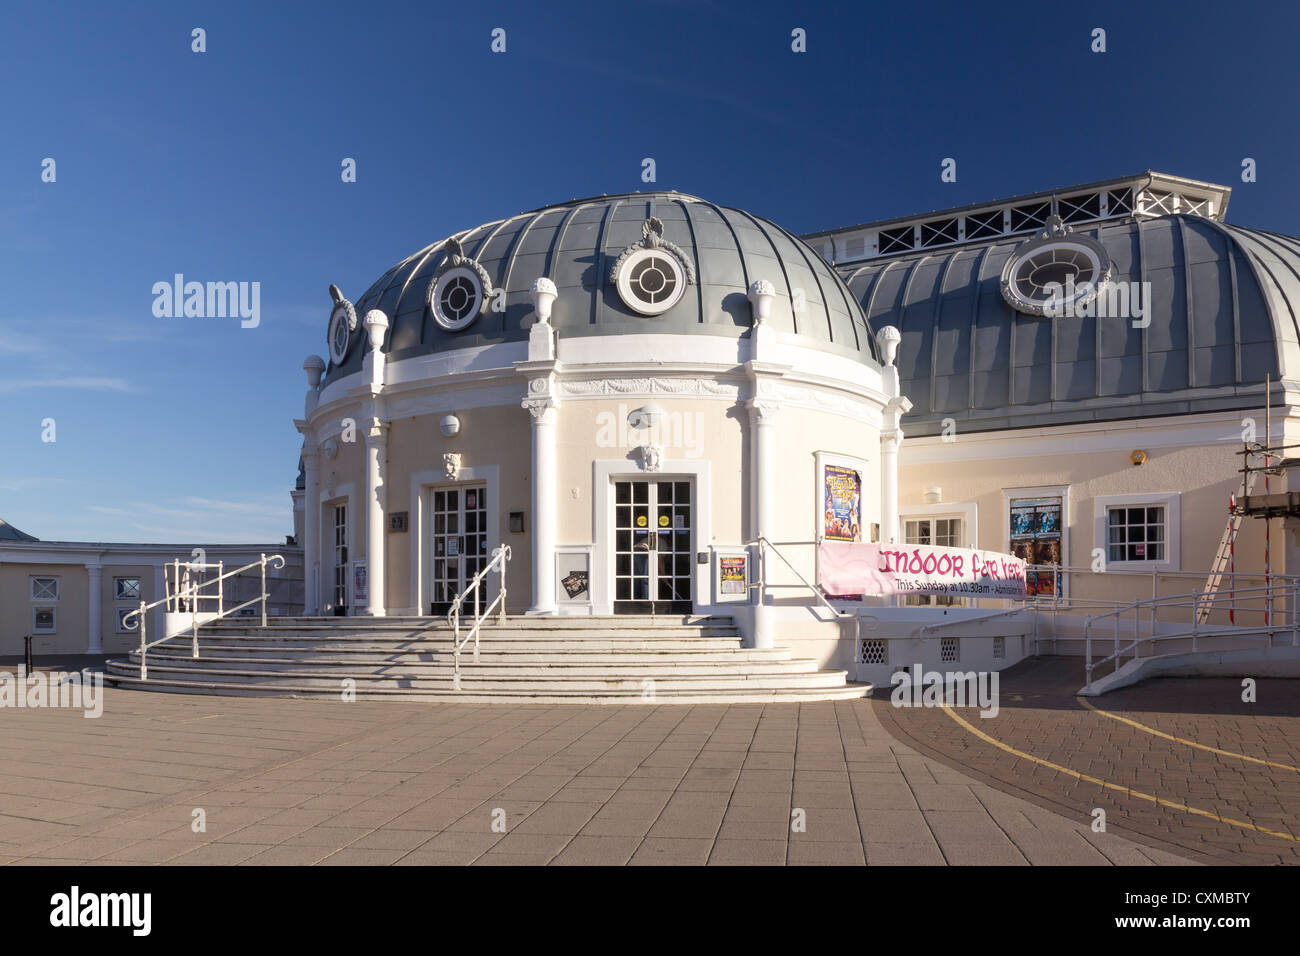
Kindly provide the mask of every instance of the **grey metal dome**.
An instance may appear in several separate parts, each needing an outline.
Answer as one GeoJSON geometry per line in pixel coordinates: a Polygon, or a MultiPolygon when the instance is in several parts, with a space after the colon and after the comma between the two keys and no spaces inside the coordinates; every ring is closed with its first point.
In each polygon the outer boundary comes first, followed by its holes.
{"type": "Polygon", "coordinates": [[[1300,239],[1224,224],[1203,216],[1178,214],[1142,220],[1127,218],[1075,227],[1074,233],[1100,242],[1114,266],[1111,282],[1151,282],[1149,327],[1137,328],[1124,317],[1042,317],[1017,311],[1004,299],[1000,286],[1004,265],[1029,236],[1006,237],[928,252],[877,257],[862,264],[838,266],[873,327],[896,325],[903,335],[897,358],[904,393],[914,404],[904,423],[910,435],[937,434],[945,417],[955,419],[958,430],[990,430],[1260,407],[1266,375],[1291,381],[1300,375],[1300,239]]]}
{"type": "Polygon", "coordinates": [[[17,541],[34,542],[40,539],[21,531],[0,518],[0,541],[17,541]]]}
{"type": "Polygon", "coordinates": [[[367,290],[355,304],[356,325],[342,363],[330,362],[325,381],[360,369],[366,344],[361,320],[369,309],[381,309],[391,322],[386,345],[390,359],[502,342],[525,341],[535,316],[528,288],[538,277],[550,277],[559,289],[550,320],[561,337],[656,332],[742,337],[753,325],[747,289],[754,280],[767,279],[777,288],[770,321],[777,330],[799,334],[802,343],[878,365],[875,342],[859,304],[832,268],[806,243],[773,223],[747,213],[673,191],[594,197],[546,207],[455,234],[464,255],[480,264],[495,289],[505,289],[505,311],[486,309],[462,331],[447,331],[436,322],[428,302],[429,289],[448,254],[444,239],[399,262],[367,290]],[[624,304],[610,274],[623,251],[643,238],[643,224],[653,217],[663,222],[663,239],[679,248],[694,275],[681,300],[660,315],[639,315],[624,304]],[[803,301],[802,312],[791,308],[796,296],[803,301]]]}

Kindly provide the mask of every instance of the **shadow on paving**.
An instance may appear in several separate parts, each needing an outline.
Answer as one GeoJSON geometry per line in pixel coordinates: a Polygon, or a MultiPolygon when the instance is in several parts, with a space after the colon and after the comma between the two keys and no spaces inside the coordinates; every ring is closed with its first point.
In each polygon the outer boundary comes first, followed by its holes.
{"type": "Polygon", "coordinates": [[[1109,788],[1016,755],[977,737],[938,707],[893,707],[886,687],[871,702],[885,729],[902,741],[960,771],[1089,825],[1097,808],[1104,809],[1108,828],[1207,861],[1258,864],[1300,863],[1300,774],[1291,768],[1300,767],[1300,690],[1294,681],[1259,679],[1256,704],[1242,702],[1239,678],[1159,678],[1090,700],[1093,706],[1166,734],[1231,753],[1216,753],[1171,740],[1085,708],[1077,697],[1082,669],[1078,658],[1047,657],[1028,660],[1001,673],[998,715],[981,719],[978,708],[962,708],[958,714],[980,731],[1016,751],[1113,785],[1109,788]],[[1164,806],[1114,788],[1124,788],[1192,809],[1164,806]],[[1245,755],[1284,766],[1252,762],[1233,755],[1245,755]],[[1238,821],[1241,825],[1228,824],[1205,814],[1238,821]]]}

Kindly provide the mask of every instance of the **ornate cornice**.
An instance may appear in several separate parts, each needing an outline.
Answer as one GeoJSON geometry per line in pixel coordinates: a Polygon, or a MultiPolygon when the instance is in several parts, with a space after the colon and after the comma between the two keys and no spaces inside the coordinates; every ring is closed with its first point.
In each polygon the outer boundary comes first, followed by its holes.
{"type": "Polygon", "coordinates": [[[693,395],[712,396],[734,399],[738,397],[740,390],[737,385],[698,378],[642,377],[638,378],[614,378],[561,380],[557,386],[562,394],[576,396],[627,395],[634,394],[661,395],[693,395]]]}

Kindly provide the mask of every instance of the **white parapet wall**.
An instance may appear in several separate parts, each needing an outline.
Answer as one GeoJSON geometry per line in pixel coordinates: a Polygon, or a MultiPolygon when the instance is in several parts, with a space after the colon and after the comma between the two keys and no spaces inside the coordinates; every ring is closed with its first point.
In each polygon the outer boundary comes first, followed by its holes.
{"type": "Polygon", "coordinates": [[[918,665],[925,670],[995,671],[1007,668],[1036,653],[1034,612],[1028,608],[1005,611],[966,608],[910,607],[892,608],[865,608],[856,615],[856,680],[869,682],[880,688],[889,688],[893,672],[918,665]]]}

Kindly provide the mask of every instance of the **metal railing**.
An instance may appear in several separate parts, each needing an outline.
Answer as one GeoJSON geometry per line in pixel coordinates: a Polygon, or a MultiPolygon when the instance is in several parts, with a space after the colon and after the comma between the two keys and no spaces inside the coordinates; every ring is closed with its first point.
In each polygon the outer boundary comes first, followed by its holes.
{"type": "Polygon", "coordinates": [[[765,590],[782,588],[807,589],[829,610],[837,617],[849,617],[855,614],[840,610],[830,603],[821,587],[811,583],[778,548],[783,547],[816,546],[821,542],[811,541],[784,542],[774,543],[762,535],[754,541],[748,543],[743,547],[756,549],[758,558],[757,581],[751,584],[747,582],[747,588],[757,589],[757,605],[762,606],[765,602],[765,590]],[[774,584],[767,581],[767,552],[775,554],[798,579],[801,584],[774,584]]]}
{"type": "Polygon", "coordinates": [[[267,625],[266,601],[270,597],[266,584],[266,570],[269,563],[276,571],[286,566],[283,556],[261,554],[259,561],[225,572],[223,563],[173,562],[172,580],[165,580],[165,597],[150,603],[140,602],[139,607],[123,615],[123,626],[130,628],[133,620],[138,624],[140,639],[140,679],[147,680],[147,651],[182,634],[183,629],[152,642],[147,641],[147,611],[162,605],[170,613],[189,612],[193,659],[199,659],[198,629],[200,625],[219,620],[261,601],[261,626],[267,625]],[[260,566],[261,574],[261,594],[228,610],[224,605],[224,580],[260,566]],[[199,606],[202,601],[216,601],[216,610],[201,622],[199,606]],[[197,576],[201,571],[217,568],[217,577],[200,581],[197,576]],[[203,588],[216,585],[216,593],[204,594],[203,588]]]}
{"type": "Polygon", "coordinates": [[[511,548],[504,544],[493,551],[491,560],[478,572],[462,592],[456,595],[447,614],[447,619],[452,629],[454,674],[453,683],[454,690],[461,691],[461,677],[460,660],[462,648],[472,639],[474,643],[474,663],[480,662],[480,632],[484,622],[494,609],[498,609],[497,624],[504,624],[506,620],[505,602],[506,596],[506,566],[511,556],[511,548]],[[494,568],[499,572],[499,586],[497,596],[484,608],[480,609],[481,602],[480,598],[481,584],[494,568]],[[462,606],[471,592],[473,596],[473,623],[462,639],[461,633],[461,620],[462,606]]]}
{"type": "MultiPolygon", "coordinates": [[[[1248,604],[1258,600],[1265,610],[1265,623],[1259,626],[1205,625],[1201,614],[1206,598],[1205,590],[1196,589],[1188,593],[1138,600],[1098,615],[1089,615],[1084,622],[1086,687],[1092,685],[1096,669],[1112,663],[1117,670],[1126,656],[1136,659],[1140,657],[1139,648],[1145,644],[1154,645],[1161,641],[1191,639],[1191,650],[1195,652],[1202,637],[1221,639],[1263,638],[1271,642],[1275,633],[1290,631],[1292,645],[1300,646],[1300,583],[1290,577],[1281,584],[1272,584],[1251,588],[1235,588],[1230,610],[1239,612],[1257,609],[1237,606],[1238,599],[1248,604]],[[1163,608],[1189,608],[1191,612],[1191,628],[1159,632],[1159,611],[1163,608]],[[1093,661],[1093,626],[1107,619],[1112,620],[1112,653],[1104,658],[1093,661]],[[1131,611],[1133,615],[1133,633],[1130,641],[1121,648],[1119,632],[1120,622],[1131,611]],[[1274,609],[1280,597],[1285,600],[1288,621],[1281,624],[1273,624],[1274,609]],[[1150,609],[1147,618],[1148,634],[1142,635],[1142,608],[1150,609]]],[[[1212,605],[1218,594],[1211,593],[1210,598],[1212,605]]]]}

